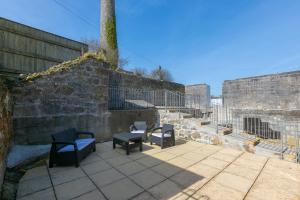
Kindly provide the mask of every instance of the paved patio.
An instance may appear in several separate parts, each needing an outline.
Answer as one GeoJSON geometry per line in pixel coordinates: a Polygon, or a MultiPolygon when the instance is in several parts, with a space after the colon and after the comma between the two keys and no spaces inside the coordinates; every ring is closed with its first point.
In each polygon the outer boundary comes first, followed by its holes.
{"type": "Polygon", "coordinates": [[[27,172],[20,182],[18,193],[18,200],[60,199],[58,200],[70,199],[83,200],[122,199],[145,200],[165,199],[212,200],[274,200],[278,199],[295,200],[300,200],[300,165],[279,160],[264,157],[221,147],[190,142],[162,150],[154,145],[144,144],[144,151],[141,153],[137,151],[126,157],[124,149],[113,150],[111,141],[106,143],[97,144],[97,151],[84,160],[79,168],[71,167],[57,167],[49,169],[45,166],[35,168],[27,172]]]}

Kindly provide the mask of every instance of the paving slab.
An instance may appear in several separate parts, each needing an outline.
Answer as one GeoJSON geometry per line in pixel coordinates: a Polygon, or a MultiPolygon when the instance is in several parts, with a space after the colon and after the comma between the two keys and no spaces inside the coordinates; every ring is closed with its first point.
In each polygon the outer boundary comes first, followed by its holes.
{"type": "Polygon", "coordinates": [[[175,196],[180,193],[181,193],[182,190],[178,185],[167,179],[161,183],[156,185],[148,190],[156,199],[160,200],[165,199],[169,199],[175,196]]]}
{"type": "Polygon", "coordinates": [[[102,160],[95,162],[84,165],[81,167],[85,173],[88,173],[86,174],[90,175],[103,171],[110,169],[111,167],[106,161],[102,160]]]}
{"type": "Polygon", "coordinates": [[[41,177],[44,176],[48,176],[48,173],[47,166],[42,166],[38,167],[28,170],[25,174],[21,179],[20,182],[35,178],[41,177]]]}
{"type": "Polygon", "coordinates": [[[217,183],[218,182],[211,181],[201,189],[192,196],[196,199],[207,200],[205,199],[212,200],[242,200],[245,194],[236,190],[227,187],[217,183]]]}
{"type": "Polygon", "coordinates": [[[228,173],[237,175],[251,180],[254,181],[255,179],[258,175],[260,171],[261,170],[258,170],[250,168],[246,165],[242,166],[234,164],[232,164],[228,166],[224,171],[228,173]]]}
{"type": "Polygon", "coordinates": [[[213,180],[217,183],[232,189],[242,192],[242,193],[246,194],[250,188],[253,182],[253,181],[233,174],[225,173],[227,172],[223,172],[219,174],[213,179],[213,180]]]}
{"type": "Polygon", "coordinates": [[[30,195],[24,196],[20,198],[17,198],[17,200],[42,200],[40,199],[47,200],[56,200],[53,189],[52,187],[50,188],[36,192],[30,195]]]}
{"type": "Polygon", "coordinates": [[[159,164],[163,162],[163,161],[156,158],[152,157],[148,155],[148,156],[142,158],[137,160],[137,162],[145,166],[146,167],[152,167],[159,164]]]}
{"type": "Polygon", "coordinates": [[[166,178],[161,175],[157,173],[152,171],[152,170],[147,169],[132,176],[129,177],[140,186],[144,188],[145,189],[147,189],[161,182],[166,179],[166,178]]]}
{"type": "Polygon", "coordinates": [[[106,160],[109,164],[115,167],[120,165],[133,161],[126,156],[118,156],[120,157],[111,158],[106,160]]]}
{"type": "Polygon", "coordinates": [[[51,183],[50,178],[49,176],[41,176],[43,177],[38,177],[24,181],[20,182],[17,193],[17,197],[20,198],[26,195],[35,193],[36,192],[52,187],[51,183]]]}
{"type": "Polygon", "coordinates": [[[107,187],[103,187],[102,190],[106,197],[107,197],[112,200],[119,200],[130,199],[130,198],[135,196],[144,191],[144,190],[129,179],[127,178],[121,180],[106,186],[107,187]]]}
{"type": "Polygon", "coordinates": [[[83,172],[81,168],[80,168],[72,167],[74,168],[70,168],[67,170],[59,171],[55,173],[51,173],[51,178],[54,185],[58,185],[63,183],[78,179],[86,176],[84,172],[83,172]]]}
{"type": "Polygon", "coordinates": [[[131,199],[134,200],[157,200],[152,196],[151,195],[151,194],[147,192],[144,192],[142,193],[137,196],[131,199]]]}
{"type": "Polygon", "coordinates": [[[229,163],[229,162],[224,161],[211,157],[209,157],[199,162],[202,164],[208,165],[208,166],[216,168],[221,170],[225,168],[229,163]]]}
{"type": "Polygon", "coordinates": [[[188,160],[184,158],[180,157],[175,157],[177,158],[172,159],[166,162],[177,167],[184,169],[194,164],[196,162],[194,161],[188,160]]]}
{"type": "Polygon", "coordinates": [[[162,163],[158,165],[151,168],[154,171],[165,177],[167,177],[167,178],[183,170],[182,168],[176,166],[169,163],[164,163],[166,162],[162,163]]]}
{"type": "Polygon", "coordinates": [[[147,168],[142,165],[136,162],[132,161],[132,162],[127,163],[120,166],[115,167],[124,174],[128,176],[142,171],[146,169],[147,168]]]}
{"type": "Polygon", "coordinates": [[[125,176],[116,170],[114,169],[111,169],[104,171],[91,175],[90,176],[90,177],[97,186],[101,188],[102,187],[109,184],[119,180],[125,177],[125,176]]]}
{"type": "Polygon", "coordinates": [[[94,184],[86,177],[82,177],[84,178],[77,179],[73,181],[61,184],[54,187],[57,197],[58,200],[68,200],[79,196],[86,193],[94,191],[96,188],[94,184]]]}
{"type": "Polygon", "coordinates": [[[230,155],[219,152],[216,153],[210,156],[213,158],[215,158],[226,162],[230,162],[234,161],[237,157],[236,155],[230,155]]]}
{"type": "Polygon", "coordinates": [[[88,192],[79,196],[79,197],[72,199],[75,200],[106,200],[106,199],[102,193],[100,191],[96,189],[97,190],[94,190],[90,192],[88,192]]]}
{"type": "Polygon", "coordinates": [[[98,153],[93,153],[91,154],[83,160],[82,160],[80,164],[81,166],[91,163],[103,160],[96,154],[98,153]]]}

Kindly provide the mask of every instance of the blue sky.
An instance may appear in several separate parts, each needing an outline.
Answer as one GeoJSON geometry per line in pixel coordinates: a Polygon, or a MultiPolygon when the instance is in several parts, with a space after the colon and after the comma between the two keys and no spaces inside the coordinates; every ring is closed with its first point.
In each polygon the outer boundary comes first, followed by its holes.
{"type": "MultiPolygon", "coordinates": [[[[142,67],[149,71],[159,65],[170,70],[176,82],[185,84],[208,83],[212,89],[212,94],[217,95],[221,94],[223,81],[243,77],[296,70],[300,70],[300,0],[295,0],[116,0],[118,38],[121,56],[129,59],[129,65],[125,68],[142,67]]],[[[72,13],[67,11],[52,0],[0,0],[1,11],[0,16],[57,34],[77,40],[84,38],[99,38],[99,30],[100,0],[57,0],[66,6],[72,13]]]]}

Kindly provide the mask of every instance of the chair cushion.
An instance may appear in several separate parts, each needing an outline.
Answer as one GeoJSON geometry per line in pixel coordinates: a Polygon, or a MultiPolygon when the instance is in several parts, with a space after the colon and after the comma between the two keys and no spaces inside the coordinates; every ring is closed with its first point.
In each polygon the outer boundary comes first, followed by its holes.
{"type": "MultiPolygon", "coordinates": [[[[78,150],[82,150],[83,149],[90,144],[95,141],[95,138],[88,138],[84,139],[78,139],[74,142],[77,144],[78,150]]],[[[72,145],[66,145],[66,146],[62,148],[57,152],[67,152],[74,151],[74,146],[72,145]]]]}
{"type": "MultiPolygon", "coordinates": [[[[161,138],[162,137],[162,133],[152,133],[152,136],[159,137],[161,138]]],[[[165,136],[163,137],[171,137],[171,134],[167,133],[163,135],[165,136]]]]}
{"type": "Polygon", "coordinates": [[[145,130],[134,130],[132,131],[131,132],[131,133],[138,134],[144,134],[145,132],[145,130]]]}

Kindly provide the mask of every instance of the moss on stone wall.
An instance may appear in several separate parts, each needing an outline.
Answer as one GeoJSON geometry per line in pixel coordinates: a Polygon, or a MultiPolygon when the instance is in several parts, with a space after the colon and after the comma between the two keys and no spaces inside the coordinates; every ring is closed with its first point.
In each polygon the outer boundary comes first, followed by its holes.
{"type": "Polygon", "coordinates": [[[103,52],[98,52],[96,53],[87,53],[82,56],[70,61],[67,61],[60,64],[52,67],[44,71],[31,74],[22,77],[23,81],[32,81],[37,78],[44,76],[53,74],[58,72],[67,71],[69,70],[75,65],[81,64],[83,62],[90,59],[94,59],[98,61],[104,62],[108,60],[103,52]]]}
{"type": "Polygon", "coordinates": [[[116,24],[116,20],[114,16],[113,18],[109,19],[106,23],[106,34],[107,40],[109,47],[110,48],[114,50],[116,50],[118,48],[117,41],[116,24]]]}

